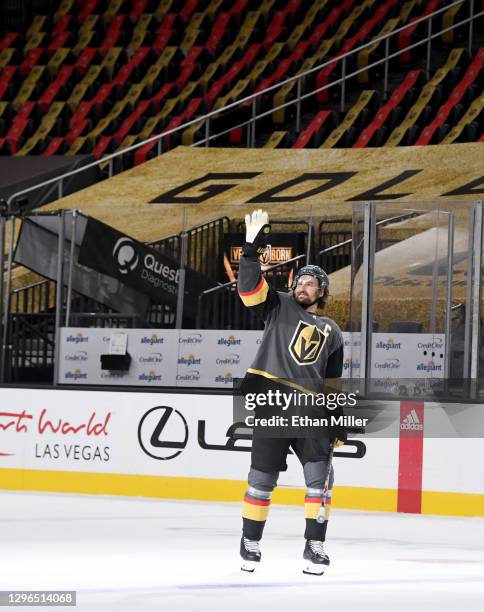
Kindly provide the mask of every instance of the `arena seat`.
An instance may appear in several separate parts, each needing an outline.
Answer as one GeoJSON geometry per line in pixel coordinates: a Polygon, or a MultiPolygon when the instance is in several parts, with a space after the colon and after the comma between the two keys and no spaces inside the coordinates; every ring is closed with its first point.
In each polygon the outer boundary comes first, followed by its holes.
{"type": "MultiPolygon", "coordinates": [[[[272,107],[275,108],[285,103],[291,98],[296,97],[297,87],[297,80],[293,81],[277,89],[273,96],[272,107]]],[[[275,110],[272,115],[272,120],[275,125],[282,124],[294,115],[295,106],[275,110]]],[[[302,65],[300,71],[304,72],[311,69],[316,64],[322,60],[316,55],[306,59],[302,65]]],[[[289,68],[299,63],[298,50],[297,46],[288,59],[289,68]]],[[[321,56],[324,57],[332,46],[332,41],[324,41],[319,51],[321,56]]],[[[304,106],[308,102],[303,102],[304,106]]]]}
{"type": "Polygon", "coordinates": [[[43,156],[60,155],[64,154],[65,150],[65,138],[60,136],[51,139],[47,146],[41,154],[43,156]]]}
{"type": "Polygon", "coordinates": [[[289,133],[285,131],[276,131],[271,134],[269,138],[263,146],[263,148],[287,148],[289,140],[289,133]]]}
{"type": "Polygon", "coordinates": [[[0,74],[0,99],[9,100],[13,97],[14,93],[14,86],[15,78],[17,71],[17,67],[13,66],[7,65],[0,74]]]}
{"type": "Polygon", "coordinates": [[[100,86],[100,81],[102,78],[103,65],[91,65],[82,80],[75,86],[67,101],[69,106],[73,112],[78,108],[81,103],[85,101],[86,94],[93,92],[100,86]]]}
{"type": "Polygon", "coordinates": [[[415,70],[409,72],[403,81],[394,91],[385,105],[378,110],[374,118],[370,123],[362,132],[353,146],[353,148],[358,148],[368,146],[381,146],[385,140],[385,136],[388,131],[394,127],[393,125],[398,119],[400,111],[413,102],[412,98],[412,92],[423,78],[423,70],[415,70]]]}
{"type": "Polygon", "coordinates": [[[60,136],[64,129],[63,123],[64,123],[63,115],[65,115],[66,110],[66,106],[65,102],[53,102],[47,110],[43,110],[44,114],[41,120],[40,125],[33,135],[38,135],[44,141],[53,131],[57,131],[56,136],[60,136]]]}
{"type": "Polygon", "coordinates": [[[2,70],[6,65],[11,64],[15,64],[14,60],[14,56],[16,52],[16,49],[12,48],[6,48],[0,51],[0,70],[2,70]]]}
{"type": "MultiPolygon", "coordinates": [[[[373,6],[375,0],[367,0],[362,5],[355,7],[352,12],[343,22],[339,28],[333,39],[336,42],[344,40],[350,30],[355,29],[359,18],[365,14],[365,10],[373,6]]],[[[346,39],[341,48],[341,54],[347,53],[353,49],[357,44],[361,44],[371,33],[378,23],[376,12],[372,17],[366,20],[357,30],[354,35],[346,39]]],[[[317,73],[315,82],[318,89],[326,85],[334,78],[333,74],[339,65],[340,60],[335,56],[335,61],[328,65],[317,73]]],[[[329,101],[329,94],[327,90],[323,90],[316,94],[317,102],[321,103],[329,101]]],[[[387,12],[387,5],[393,4],[394,0],[387,0],[389,1],[377,9],[378,14],[387,12]]],[[[346,12],[353,3],[349,0],[339,7],[346,12]]]]}
{"type": "Polygon", "coordinates": [[[60,49],[68,46],[72,37],[71,33],[66,31],[59,34],[51,40],[50,44],[46,48],[47,56],[51,57],[60,49]]]}
{"type": "Polygon", "coordinates": [[[71,31],[75,28],[74,16],[69,14],[70,15],[65,15],[57,19],[57,20],[53,26],[52,31],[52,37],[54,38],[63,32],[71,31]]]}
{"type": "Polygon", "coordinates": [[[479,125],[482,124],[482,119],[480,119],[484,110],[484,94],[481,94],[470,106],[459,122],[455,125],[441,141],[442,144],[447,144],[455,142],[476,140],[470,133],[466,138],[465,133],[466,129],[470,129],[470,127],[473,122],[477,122],[476,129],[477,131],[479,125]],[[460,139],[463,135],[463,140],[460,139]]]}
{"type": "Polygon", "coordinates": [[[418,145],[426,145],[435,142],[438,129],[442,126],[453,110],[467,94],[473,100],[479,89],[477,85],[474,87],[475,80],[479,83],[479,77],[481,77],[480,81],[482,84],[482,77],[481,73],[484,62],[484,47],[479,50],[463,77],[453,90],[449,98],[440,108],[434,120],[423,129],[415,144],[418,145]]]}
{"type": "Polygon", "coordinates": [[[333,112],[329,110],[323,110],[316,114],[316,115],[307,128],[300,133],[292,148],[303,148],[308,146],[315,147],[319,147],[326,134],[334,128],[335,121],[333,112]]]}
{"type": "Polygon", "coordinates": [[[18,111],[23,104],[31,99],[31,97],[35,97],[39,95],[45,84],[46,80],[46,74],[47,70],[45,66],[34,66],[29,74],[23,82],[17,94],[12,103],[12,106],[14,110],[18,111]]]}
{"type": "Polygon", "coordinates": [[[102,15],[103,23],[107,24],[111,23],[115,16],[120,13],[123,6],[125,0],[109,0],[109,5],[105,11],[102,15]]]}
{"type": "Polygon", "coordinates": [[[141,126],[141,120],[150,104],[150,100],[141,100],[134,111],[127,117],[123,121],[118,129],[113,135],[114,141],[119,144],[130,134],[132,130],[138,131],[135,126],[141,126]]]}
{"type": "MultiPolygon", "coordinates": [[[[377,58],[372,58],[372,55],[377,54],[379,49],[381,50],[385,43],[382,41],[378,41],[358,53],[357,58],[357,68],[362,69],[369,64],[373,62],[377,58]]],[[[395,29],[396,29],[399,23],[399,18],[389,19],[378,33],[377,37],[388,35],[395,29]]],[[[371,70],[365,70],[357,75],[358,82],[365,85],[369,83],[371,78],[371,70]]],[[[382,70],[381,66],[374,69],[380,71],[382,70]]]]}
{"type": "Polygon", "coordinates": [[[28,39],[23,48],[23,52],[26,53],[34,48],[41,47],[45,47],[44,43],[47,41],[47,34],[44,32],[37,32],[32,36],[28,39]]]}
{"type": "Polygon", "coordinates": [[[4,139],[5,143],[9,146],[10,154],[15,154],[21,147],[26,138],[29,134],[29,129],[31,131],[32,121],[27,118],[22,118],[17,116],[14,120],[4,139]]]}
{"type": "Polygon", "coordinates": [[[44,15],[34,15],[32,22],[26,32],[26,37],[28,38],[39,32],[44,31],[47,25],[47,17],[44,15]]]}
{"type": "Polygon", "coordinates": [[[93,149],[93,154],[96,159],[99,159],[105,155],[106,155],[114,150],[113,136],[102,136],[98,141],[96,145],[93,149]]]}
{"type": "Polygon", "coordinates": [[[354,143],[356,136],[367,124],[376,109],[379,97],[376,91],[372,90],[363,90],[355,103],[347,112],[343,120],[329,135],[321,145],[321,148],[328,148],[340,146],[349,147],[354,143]]]}
{"type": "Polygon", "coordinates": [[[68,128],[71,129],[75,127],[79,122],[84,120],[89,117],[93,106],[93,102],[82,102],[75,110],[72,114],[68,124],[68,128]]]}
{"type": "Polygon", "coordinates": [[[20,36],[18,32],[6,32],[3,37],[0,41],[0,49],[10,48],[15,46],[15,42],[19,39],[19,35],[20,36]]]}
{"type": "Polygon", "coordinates": [[[124,23],[127,19],[127,15],[115,15],[106,30],[104,39],[99,46],[99,53],[103,56],[107,53],[109,49],[118,46],[118,43],[121,43],[123,27],[124,23]]]}
{"type": "Polygon", "coordinates": [[[73,84],[70,80],[74,71],[74,66],[62,66],[53,82],[48,86],[40,97],[38,102],[43,112],[46,112],[62,90],[68,89],[73,84]]]}
{"type": "Polygon", "coordinates": [[[125,57],[125,51],[120,47],[113,47],[108,49],[104,56],[104,58],[100,65],[107,75],[110,81],[112,81],[114,74],[119,68],[121,64],[125,57]]]}
{"type": "MultiPolygon", "coordinates": [[[[3,145],[25,151],[35,142],[32,151],[58,150],[68,146],[71,152],[94,150],[96,154],[117,148],[129,136],[139,137],[158,133],[169,125],[181,125],[183,117],[195,118],[207,110],[216,109],[333,58],[329,67],[304,79],[303,91],[340,77],[340,54],[386,31],[424,14],[441,5],[442,0],[376,1],[343,0],[337,7],[326,0],[316,0],[308,5],[300,0],[234,0],[188,0],[62,0],[52,20],[44,15],[34,15],[24,34],[6,33],[0,41],[1,101],[13,101],[11,112],[19,109],[25,101],[37,99],[44,114],[53,104],[66,102],[61,119],[56,119],[55,128],[36,140],[42,119],[34,112],[19,139],[11,139],[3,145]],[[145,126],[137,109],[142,104],[145,126]],[[63,134],[57,133],[61,125],[66,127],[63,134]]],[[[375,126],[370,142],[408,143],[437,112],[462,77],[463,57],[435,84],[431,99],[419,94],[418,114],[412,125],[395,125],[414,98],[419,82],[390,111],[381,125],[375,116],[369,126],[369,106],[356,99],[337,129],[329,129],[331,121],[326,120],[322,129],[312,134],[305,146],[355,146],[359,131],[375,126]],[[400,136],[392,136],[401,127],[400,136]]],[[[434,138],[463,138],[481,132],[469,107],[478,93],[473,84],[467,84],[461,100],[451,106],[451,115],[437,126],[434,138]],[[459,135],[452,131],[452,124],[459,122],[459,135]]],[[[296,80],[257,99],[258,110],[273,109],[295,99],[298,85],[296,80]]],[[[266,131],[268,143],[272,130],[294,119],[294,105],[275,111],[257,124],[257,131],[266,131]]],[[[320,104],[338,96],[338,87],[329,96],[327,90],[302,101],[301,113],[315,112],[310,125],[323,110],[320,104]]],[[[180,135],[164,141],[164,148],[180,141],[188,145],[204,136],[205,122],[197,121],[180,135]]],[[[347,69],[364,68],[382,53],[382,44],[376,43],[347,62],[347,69]]],[[[251,101],[212,122],[212,130],[228,128],[227,117],[241,121],[250,116],[251,101]]],[[[374,78],[367,70],[347,84],[347,99],[353,101],[361,83],[374,78]]],[[[235,129],[227,136],[230,143],[242,143],[246,129],[235,129]]],[[[407,40],[412,41],[420,28],[410,30],[407,40]]],[[[464,8],[454,13],[454,20],[461,17],[464,8]]],[[[138,158],[152,154],[151,148],[138,158]]],[[[228,142],[225,136],[216,143],[228,142]]]]}
{"type": "Polygon", "coordinates": [[[76,124],[66,135],[66,142],[71,146],[77,139],[77,138],[87,133],[87,131],[92,125],[92,121],[85,119],[80,119],[76,124]]]}
{"type": "Polygon", "coordinates": [[[75,2],[75,0],[62,0],[57,10],[54,15],[54,22],[55,22],[60,18],[70,13],[72,10],[74,6],[75,2]]]}
{"type": "Polygon", "coordinates": [[[431,113],[435,113],[437,109],[437,105],[441,103],[443,94],[450,86],[455,84],[455,79],[468,63],[467,54],[463,49],[453,49],[450,53],[444,65],[438,69],[429,81],[423,87],[417,99],[408,112],[401,124],[394,128],[387,141],[384,146],[413,145],[420,131],[419,126],[422,122],[427,120],[431,113]]]}
{"type": "Polygon", "coordinates": [[[133,29],[132,35],[130,40],[128,43],[128,48],[137,48],[142,47],[150,43],[151,34],[148,28],[150,27],[150,22],[153,20],[152,15],[148,14],[144,14],[139,17],[139,21],[138,21],[133,29]]]}
{"type": "Polygon", "coordinates": [[[138,21],[143,15],[148,4],[148,0],[135,0],[132,3],[133,7],[129,15],[129,19],[134,23],[138,21]]]}
{"type": "Polygon", "coordinates": [[[93,64],[97,54],[97,49],[92,47],[86,47],[77,58],[74,64],[75,69],[77,74],[81,76],[85,75],[89,67],[93,64]]]}
{"type": "Polygon", "coordinates": [[[10,105],[6,102],[0,102],[0,137],[4,136],[6,130],[6,126],[10,123],[11,116],[10,105]]]}
{"type": "Polygon", "coordinates": [[[97,15],[94,16],[93,14],[96,9],[98,4],[99,4],[99,0],[87,0],[83,5],[81,10],[78,15],[78,19],[80,23],[82,23],[90,20],[93,21],[92,18],[94,17],[96,18],[95,22],[100,17],[97,15]]]}
{"type": "Polygon", "coordinates": [[[66,151],[65,155],[69,156],[73,156],[81,154],[88,154],[92,153],[92,145],[86,137],[82,136],[76,139],[71,145],[69,149],[66,151]]]}
{"type": "Polygon", "coordinates": [[[71,51],[69,48],[62,47],[57,49],[50,57],[49,61],[47,63],[47,69],[50,76],[55,79],[57,75],[62,69],[67,67],[73,63],[67,64],[71,51]]]}
{"type": "MultiPolygon", "coordinates": [[[[415,43],[417,38],[419,38],[426,30],[428,26],[426,21],[422,21],[404,30],[398,34],[397,45],[400,50],[404,49],[415,43]]],[[[423,4],[424,10],[410,20],[411,23],[430,14],[439,8],[439,7],[443,0],[430,0],[423,4]]],[[[407,64],[411,62],[417,54],[422,52],[420,47],[418,48],[405,51],[398,56],[400,63],[407,64]]],[[[412,4],[418,5],[423,3],[418,2],[412,4]]]]}
{"type": "Polygon", "coordinates": [[[44,54],[45,49],[37,47],[32,49],[28,51],[19,67],[19,72],[21,76],[25,78],[31,71],[34,66],[41,63],[42,57],[44,54]]]}
{"type": "MultiPolygon", "coordinates": [[[[448,28],[456,22],[464,18],[466,16],[462,14],[467,9],[466,3],[462,2],[449,8],[442,16],[442,29],[448,28]]],[[[442,42],[446,44],[450,44],[454,42],[457,33],[453,30],[442,33],[442,42]]]]}

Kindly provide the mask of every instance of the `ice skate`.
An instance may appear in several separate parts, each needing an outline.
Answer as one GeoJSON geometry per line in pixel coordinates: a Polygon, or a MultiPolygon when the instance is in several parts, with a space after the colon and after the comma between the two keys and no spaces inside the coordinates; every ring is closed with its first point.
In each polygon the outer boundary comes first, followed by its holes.
{"type": "Polygon", "coordinates": [[[314,540],[306,540],[306,543],[303,555],[304,562],[303,569],[304,574],[322,575],[327,567],[330,565],[330,560],[324,549],[324,544],[322,541],[314,540]]]}
{"type": "Polygon", "coordinates": [[[261,555],[258,541],[252,540],[242,536],[240,546],[240,554],[242,559],[241,570],[248,572],[254,572],[257,563],[259,563],[261,559],[261,555]]]}

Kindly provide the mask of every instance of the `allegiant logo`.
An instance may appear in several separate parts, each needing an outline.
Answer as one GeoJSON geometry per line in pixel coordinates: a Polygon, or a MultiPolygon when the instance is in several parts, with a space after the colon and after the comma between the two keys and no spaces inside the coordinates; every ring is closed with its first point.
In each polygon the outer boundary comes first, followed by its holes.
{"type": "Polygon", "coordinates": [[[381,341],[377,342],[376,344],[376,348],[381,348],[386,350],[395,349],[400,349],[401,347],[401,343],[399,342],[396,343],[391,337],[387,342],[381,341]]]}
{"type": "Polygon", "coordinates": [[[151,337],[145,336],[141,339],[141,344],[147,344],[152,345],[157,344],[161,344],[165,341],[163,337],[159,338],[155,333],[151,337]]]}
{"type": "Polygon", "coordinates": [[[223,337],[218,340],[218,344],[221,345],[232,346],[241,344],[241,340],[240,338],[236,339],[235,336],[232,335],[227,338],[223,338],[223,337]]]}
{"type": "Polygon", "coordinates": [[[81,333],[79,333],[74,336],[75,335],[70,335],[66,338],[66,342],[73,343],[77,343],[75,344],[81,343],[88,342],[89,338],[81,333]]]}

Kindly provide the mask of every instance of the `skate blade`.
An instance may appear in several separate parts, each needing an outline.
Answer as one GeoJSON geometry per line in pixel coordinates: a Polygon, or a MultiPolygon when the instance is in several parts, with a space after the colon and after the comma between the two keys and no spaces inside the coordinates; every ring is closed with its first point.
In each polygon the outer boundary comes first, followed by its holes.
{"type": "Polygon", "coordinates": [[[257,562],[253,561],[246,560],[242,560],[241,569],[241,570],[246,572],[253,573],[255,569],[256,565],[257,562]]]}
{"type": "Polygon", "coordinates": [[[327,566],[325,565],[309,563],[305,563],[303,567],[303,574],[314,575],[323,575],[327,566]]]}

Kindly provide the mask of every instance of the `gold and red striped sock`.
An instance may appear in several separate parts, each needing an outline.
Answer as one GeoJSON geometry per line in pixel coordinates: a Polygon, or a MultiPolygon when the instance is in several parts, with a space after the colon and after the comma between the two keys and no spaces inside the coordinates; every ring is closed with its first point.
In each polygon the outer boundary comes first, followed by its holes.
{"type": "Polygon", "coordinates": [[[262,535],[266,520],[268,516],[271,501],[270,498],[271,493],[254,489],[250,486],[244,497],[243,504],[243,535],[249,539],[254,540],[260,540],[262,535]]]}

